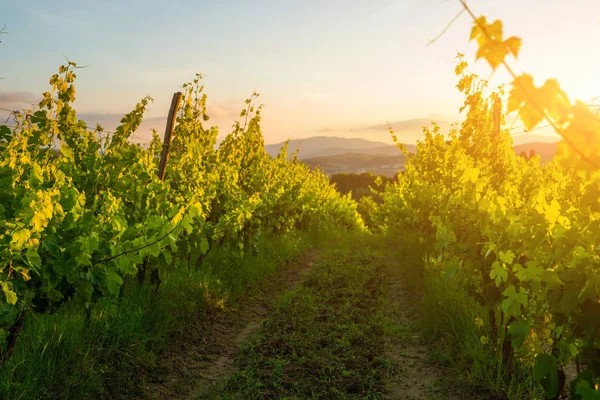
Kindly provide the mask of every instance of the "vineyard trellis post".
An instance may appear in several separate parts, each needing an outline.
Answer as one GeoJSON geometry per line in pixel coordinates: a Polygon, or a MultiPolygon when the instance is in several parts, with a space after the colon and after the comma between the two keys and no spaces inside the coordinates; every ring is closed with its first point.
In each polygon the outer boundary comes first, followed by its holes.
{"type": "Polygon", "coordinates": [[[176,92],[173,96],[169,113],[166,126],[160,162],[159,164],[158,175],[161,181],[164,181],[166,170],[166,166],[168,161],[173,134],[176,121],[176,116],[183,97],[181,92],[176,92]]]}
{"type": "MultiPolygon", "coordinates": [[[[173,96],[167,120],[165,131],[161,156],[157,173],[160,180],[164,181],[166,172],[166,168],[169,157],[172,139],[176,122],[177,112],[182,101],[183,96],[181,92],[176,92],[173,96]]],[[[138,281],[140,285],[144,283],[145,276],[149,261],[148,256],[144,257],[142,266],[138,268],[138,281]]],[[[151,282],[156,284],[156,289],[157,291],[160,284],[160,278],[158,275],[158,270],[154,269],[150,277],[151,282]]]]}

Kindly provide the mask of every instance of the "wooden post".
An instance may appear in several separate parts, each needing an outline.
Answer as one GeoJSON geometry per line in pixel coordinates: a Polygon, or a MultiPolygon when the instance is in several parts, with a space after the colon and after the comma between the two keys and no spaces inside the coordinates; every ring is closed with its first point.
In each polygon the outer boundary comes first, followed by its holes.
{"type": "Polygon", "coordinates": [[[178,92],[173,95],[173,97],[168,117],[167,122],[164,138],[163,146],[161,155],[161,159],[159,164],[158,175],[163,182],[165,178],[166,168],[170,152],[170,148],[175,125],[176,121],[176,115],[180,105],[183,97],[181,92],[178,92]]]}
{"type": "MultiPolygon", "coordinates": [[[[165,180],[166,166],[168,161],[173,134],[176,121],[176,115],[183,97],[181,92],[176,92],[173,96],[171,105],[167,121],[160,161],[158,169],[158,176],[161,181],[165,180]]],[[[149,256],[145,256],[142,265],[138,267],[138,281],[141,286],[144,283],[146,272],[149,266],[149,256]]],[[[156,268],[151,271],[151,283],[156,284],[155,288],[155,292],[157,291],[161,281],[156,268]]]]}
{"type": "Polygon", "coordinates": [[[6,340],[7,345],[4,351],[1,356],[0,362],[0,366],[4,366],[5,362],[10,359],[15,348],[17,339],[22,328],[25,320],[26,314],[23,310],[20,315],[13,325],[9,329],[9,334],[6,340]]]}

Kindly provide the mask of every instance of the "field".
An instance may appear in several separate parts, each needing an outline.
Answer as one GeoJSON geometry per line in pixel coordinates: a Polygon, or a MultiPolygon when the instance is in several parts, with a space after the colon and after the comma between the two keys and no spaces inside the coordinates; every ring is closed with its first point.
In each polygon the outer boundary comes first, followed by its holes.
{"type": "Polygon", "coordinates": [[[536,87],[528,74],[516,75],[506,59],[520,55],[521,39],[503,37],[502,22],[473,17],[472,39],[479,47],[478,55],[493,69],[506,68],[514,79],[507,94],[471,73],[463,55],[457,55],[457,88],[464,94],[463,121],[447,133],[432,124],[410,154],[390,129],[404,167],[394,178],[377,179],[371,174],[328,176],[302,162],[284,146],[275,157],[266,152],[261,126],[261,108],[254,93],[245,103],[229,135],[217,145],[218,128],[210,126],[206,95],[200,74],[175,94],[164,139],[155,134],[149,147],[131,143],[151,99],[144,97],[113,133],[89,128],[74,110],[77,64],[68,61],[50,80],[50,89],[35,108],[14,113],[14,125],[0,125],[0,399],[301,399],[559,399],[600,400],[600,120],[597,112],[583,102],[571,102],[554,79],[536,87]],[[548,123],[562,138],[553,158],[516,153],[504,120],[508,113],[517,113],[526,130],[548,123]]]}

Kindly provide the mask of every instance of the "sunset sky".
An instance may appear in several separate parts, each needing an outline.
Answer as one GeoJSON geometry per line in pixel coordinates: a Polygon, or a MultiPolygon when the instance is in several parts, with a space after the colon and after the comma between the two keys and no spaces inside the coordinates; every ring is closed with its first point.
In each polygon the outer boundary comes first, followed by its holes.
{"type": "MultiPolygon", "coordinates": [[[[466,53],[473,70],[488,78],[491,71],[483,61],[474,63],[474,44],[468,41],[472,21],[464,13],[436,43],[426,46],[462,8],[457,0],[270,0],[266,1],[137,0],[26,0],[3,0],[0,9],[0,27],[5,23],[8,34],[0,37],[0,108],[20,108],[34,102],[48,87],[48,80],[66,58],[88,67],[78,70],[76,110],[90,123],[100,122],[109,129],[146,94],[156,99],[147,114],[148,120],[138,137],[150,138],[150,126],[162,130],[172,94],[197,73],[204,73],[211,119],[225,135],[242,107],[244,99],[255,90],[261,93],[260,102],[265,103],[263,126],[266,143],[318,135],[357,137],[390,142],[385,123],[391,122],[405,142],[414,142],[420,131],[419,127],[430,120],[457,121],[462,96],[455,88],[454,61],[457,50],[466,53]]],[[[516,69],[532,73],[540,85],[543,79],[555,77],[572,97],[587,100],[600,95],[600,0],[473,0],[469,2],[476,14],[503,20],[506,35],[518,35],[524,42],[516,69]]],[[[509,81],[503,70],[491,77],[495,84],[509,81]]]]}

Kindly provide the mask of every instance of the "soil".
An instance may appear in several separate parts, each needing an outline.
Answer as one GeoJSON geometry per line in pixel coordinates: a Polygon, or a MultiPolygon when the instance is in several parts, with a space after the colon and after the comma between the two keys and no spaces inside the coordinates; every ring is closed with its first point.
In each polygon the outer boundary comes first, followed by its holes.
{"type": "MultiPolygon", "coordinates": [[[[235,306],[209,309],[197,322],[191,324],[189,329],[160,359],[140,398],[149,400],[160,399],[218,399],[228,382],[240,369],[238,363],[239,349],[243,344],[258,343],[258,333],[274,310],[276,301],[281,295],[296,288],[300,284],[311,284],[305,279],[315,263],[321,259],[319,251],[312,249],[293,261],[284,263],[266,282],[237,301],[235,306]]],[[[395,261],[388,259],[379,285],[383,285],[386,318],[389,322],[390,332],[383,333],[381,349],[371,349],[380,354],[393,365],[393,371],[385,379],[385,398],[411,400],[442,400],[475,399],[482,400],[487,398],[471,393],[457,393],[449,391],[442,383],[449,378],[444,375],[443,367],[428,358],[427,341],[420,337],[415,323],[418,317],[415,291],[418,291],[395,261]]],[[[321,320],[315,320],[316,324],[321,324],[321,320]]]]}
{"type": "Polygon", "coordinates": [[[396,326],[405,328],[395,335],[387,335],[386,340],[386,356],[398,369],[388,383],[388,392],[385,398],[394,399],[418,400],[433,399],[443,399],[456,400],[460,398],[442,391],[439,384],[442,374],[441,368],[428,360],[427,349],[415,329],[413,329],[415,316],[413,312],[415,307],[413,303],[415,297],[409,293],[405,276],[400,268],[387,267],[387,280],[388,301],[387,314],[396,326]]]}
{"type": "Polygon", "coordinates": [[[235,357],[240,345],[251,340],[273,308],[274,301],[283,293],[291,290],[303,280],[319,257],[318,250],[309,249],[306,253],[291,262],[284,263],[273,276],[257,289],[240,298],[233,307],[211,309],[196,323],[190,325],[190,333],[181,336],[178,343],[166,352],[157,363],[157,367],[139,399],[211,399],[218,398],[222,387],[237,369],[235,357]]]}

